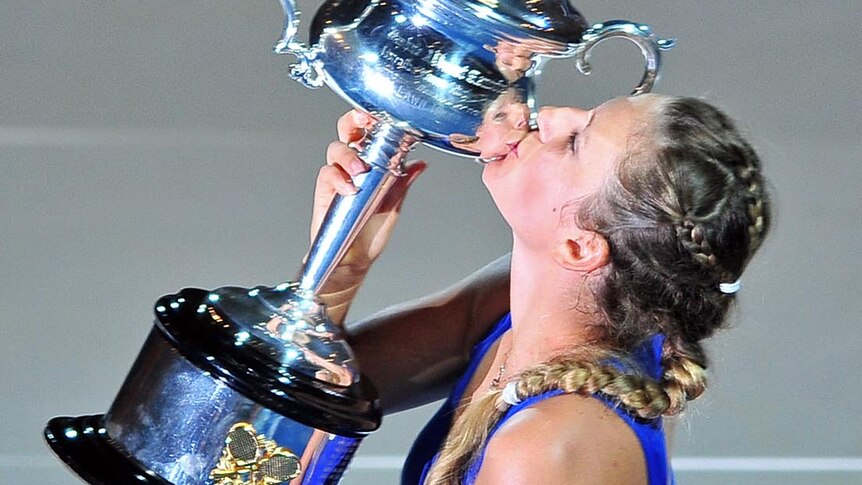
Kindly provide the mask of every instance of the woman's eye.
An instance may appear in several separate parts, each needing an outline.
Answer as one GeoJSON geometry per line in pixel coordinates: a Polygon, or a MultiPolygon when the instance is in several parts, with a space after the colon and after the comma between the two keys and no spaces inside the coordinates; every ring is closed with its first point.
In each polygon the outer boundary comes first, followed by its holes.
{"type": "Polygon", "coordinates": [[[575,132],[570,135],[568,143],[569,150],[574,151],[572,152],[577,151],[577,147],[579,138],[579,132],[575,132]]]}
{"type": "Polygon", "coordinates": [[[507,117],[507,113],[506,113],[502,111],[495,113],[493,117],[493,121],[498,122],[504,121],[507,117]]]}

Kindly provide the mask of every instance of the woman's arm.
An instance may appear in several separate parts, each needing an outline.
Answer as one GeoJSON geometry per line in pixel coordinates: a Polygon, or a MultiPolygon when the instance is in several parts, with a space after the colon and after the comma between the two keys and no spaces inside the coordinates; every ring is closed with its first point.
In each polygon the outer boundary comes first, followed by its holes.
{"type": "Polygon", "coordinates": [[[395,412],[424,404],[445,396],[452,384],[465,368],[472,348],[509,309],[509,254],[492,262],[461,281],[438,293],[390,307],[347,327],[350,343],[357,356],[362,370],[376,386],[380,394],[381,405],[385,413],[395,412]]]}

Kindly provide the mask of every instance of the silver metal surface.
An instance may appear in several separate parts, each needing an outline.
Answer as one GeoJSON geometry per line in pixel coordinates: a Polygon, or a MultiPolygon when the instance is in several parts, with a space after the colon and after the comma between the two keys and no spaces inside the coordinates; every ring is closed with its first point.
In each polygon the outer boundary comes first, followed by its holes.
{"type": "Polygon", "coordinates": [[[368,139],[358,155],[371,166],[370,170],[354,178],[354,183],[359,190],[355,195],[343,197],[338,194],[329,209],[307,256],[298,281],[300,289],[316,293],[344,254],[369,216],[379,204],[396,177],[402,176],[402,165],[405,157],[416,142],[416,138],[388,123],[378,123],[369,134],[368,139]]]}
{"type": "Polygon", "coordinates": [[[657,80],[660,66],[660,60],[659,51],[665,51],[674,47],[676,41],[672,39],[657,39],[648,26],[641,24],[635,24],[626,21],[614,20],[594,25],[582,35],[583,42],[576,51],[577,68],[584,74],[589,74],[591,69],[589,58],[591,50],[598,44],[610,38],[618,37],[634,43],[639,47],[646,61],[646,67],[642,78],[639,84],[630,94],[637,95],[649,92],[657,80]]]}
{"type": "Polygon", "coordinates": [[[225,439],[231,427],[240,422],[251,424],[257,432],[298,456],[306,473],[290,484],[303,485],[334,483],[357,446],[360,439],[340,436],[310,427],[274,412],[254,402],[183,358],[176,349],[164,340],[157,329],[150,335],[125,383],[105,418],[105,432],[121,449],[143,465],[175,485],[195,485],[210,483],[209,474],[216,467],[226,445],[225,439]]]}
{"type": "Polygon", "coordinates": [[[400,176],[404,158],[416,141],[415,137],[388,123],[378,123],[371,131],[360,155],[370,166],[370,170],[354,179],[359,193],[348,197],[337,196],[331,205],[306,258],[297,283],[286,283],[269,291],[237,289],[229,286],[212,291],[209,298],[215,309],[222,317],[241,323],[243,328],[261,338],[271,342],[274,351],[268,357],[292,368],[293,372],[337,386],[346,387],[357,381],[360,376],[352,353],[344,338],[342,330],[327,317],[315,296],[373,210],[377,207],[396,178],[400,176]]]}
{"type": "Polygon", "coordinates": [[[478,154],[450,142],[451,134],[476,135],[487,107],[513,86],[521,90],[523,99],[534,100],[534,83],[526,81],[539,75],[535,68],[548,58],[577,56],[579,69],[587,73],[589,51],[600,42],[615,37],[626,38],[639,46],[646,62],[644,76],[632,94],[648,92],[657,78],[661,51],[672,47],[672,42],[658,39],[646,25],[620,20],[604,22],[590,28],[580,13],[566,1],[550,0],[478,2],[474,0],[366,1],[346,2],[330,0],[321,7],[314,20],[310,37],[312,45],[306,45],[295,40],[299,24],[299,14],[294,0],[280,0],[285,12],[285,26],[282,38],[276,43],[275,52],[295,55],[299,59],[290,74],[301,83],[317,87],[324,83],[355,107],[417,135],[426,144],[448,152],[474,157],[478,154]]]}
{"type": "Polygon", "coordinates": [[[257,349],[248,349],[249,352],[259,352],[261,358],[270,360],[290,369],[292,373],[339,387],[348,387],[359,379],[359,373],[352,350],[344,339],[342,330],[330,321],[310,291],[302,289],[295,283],[285,283],[272,289],[225,287],[210,291],[208,302],[217,318],[229,318],[238,324],[239,331],[233,336],[237,346],[242,346],[252,335],[268,343],[262,352],[257,349]]]}

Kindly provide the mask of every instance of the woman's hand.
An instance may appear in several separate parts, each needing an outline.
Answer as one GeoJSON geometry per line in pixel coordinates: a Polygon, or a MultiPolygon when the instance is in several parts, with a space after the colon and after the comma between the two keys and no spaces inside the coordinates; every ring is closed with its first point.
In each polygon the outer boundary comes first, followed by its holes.
{"type": "MultiPolygon", "coordinates": [[[[341,323],[352,299],[370,267],[382,252],[390,238],[409,187],[426,168],[426,163],[418,161],[406,164],[404,177],[396,179],[378,207],[362,228],[350,247],[321,290],[319,296],[327,305],[330,318],[337,323],[341,323]]],[[[339,141],[333,142],[327,149],[327,163],[320,170],[317,178],[311,226],[311,236],[312,242],[336,193],[345,196],[355,194],[357,190],[351,178],[370,169],[351,146],[361,142],[366,132],[375,122],[373,118],[353,109],[338,120],[337,127],[339,141]]]]}

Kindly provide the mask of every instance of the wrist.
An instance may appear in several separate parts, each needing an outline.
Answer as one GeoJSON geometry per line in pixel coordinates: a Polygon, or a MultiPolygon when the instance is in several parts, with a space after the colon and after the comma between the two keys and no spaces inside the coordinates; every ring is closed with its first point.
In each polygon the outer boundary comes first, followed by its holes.
{"type": "Polygon", "coordinates": [[[347,268],[339,266],[327,280],[317,295],[318,300],[325,305],[327,315],[332,322],[340,326],[343,325],[348,310],[365,277],[366,271],[356,271],[355,268],[347,268]]]}

